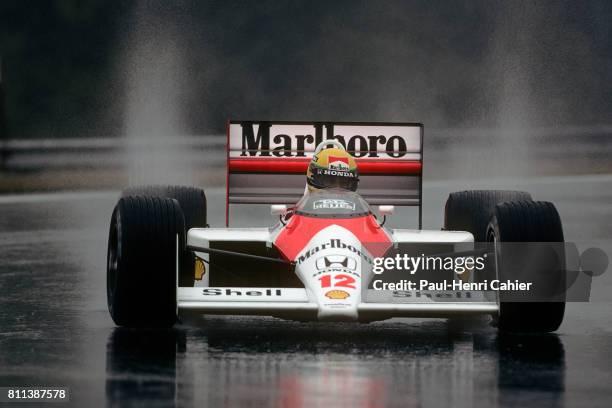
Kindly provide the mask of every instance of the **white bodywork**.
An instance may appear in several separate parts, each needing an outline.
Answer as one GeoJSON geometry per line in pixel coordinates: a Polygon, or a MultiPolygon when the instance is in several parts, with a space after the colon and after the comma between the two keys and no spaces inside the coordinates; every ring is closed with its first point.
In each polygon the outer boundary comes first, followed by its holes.
{"type": "MultiPolygon", "coordinates": [[[[201,287],[181,287],[177,289],[177,299],[179,311],[195,311],[207,314],[265,315],[300,320],[345,321],[365,321],[380,320],[396,317],[442,317],[471,314],[495,314],[500,310],[497,301],[490,301],[477,292],[463,294],[455,292],[446,299],[441,299],[440,293],[422,291],[418,294],[401,291],[380,291],[367,288],[373,277],[370,260],[373,256],[350,231],[337,225],[331,225],[316,233],[296,258],[296,272],[305,288],[222,288],[208,287],[206,278],[201,287]]],[[[262,228],[208,228],[204,229],[190,229],[186,244],[199,247],[208,247],[210,241],[253,241],[264,242],[271,246],[278,229],[262,228]]],[[[397,243],[473,242],[473,236],[466,232],[414,230],[399,230],[388,230],[392,243],[397,243]]],[[[208,254],[196,252],[196,256],[208,260],[208,254]]]]}

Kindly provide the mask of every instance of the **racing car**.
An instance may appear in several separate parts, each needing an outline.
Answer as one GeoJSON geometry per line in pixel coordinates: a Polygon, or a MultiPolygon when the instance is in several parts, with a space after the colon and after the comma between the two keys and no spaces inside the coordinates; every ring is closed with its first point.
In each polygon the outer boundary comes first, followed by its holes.
{"type": "MultiPolygon", "coordinates": [[[[417,253],[430,244],[454,253],[478,252],[477,243],[490,243],[493,253],[494,272],[501,255],[497,249],[502,242],[564,242],[560,216],[552,203],[533,200],[528,192],[496,190],[461,191],[450,194],[445,205],[443,227],[439,230],[422,230],[423,124],[413,123],[362,123],[229,121],[227,127],[226,227],[209,227],[207,220],[207,203],[204,190],[196,187],[172,186],[134,186],[124,190],[112,213],[108,242],[107,295],[109,312],[116,325],[132,327],[171,327],[184,314],[258,315],[305,321],[343,321],[368,322],[398,317],[447,317],[489,315],[500,330],[523,332],[549,332],[557,330],[563,319],[566,299],[559,295],[551,301],[523,302],[506,300],[498,294],[456,291],[376,290],[373,261],[394,252],[417,253]],[[358,163],[360,188],[356,191],[334,188],[311,191],[304,188],[304,176],[312,157],[329,145],[346,150],[358,163]],[[269,204],[271,213],[279,218],[275,225],[250,228],[230,226],[231,211],[269,204]],[[386,225],[386,219],[399,205],[418,209],[413,229],[395,229],[386,225]]],[[[564,286],[562,260],[544,270],[537,271],[539,281],[556,288],[564,286]]],[[[475,280],[476,272],[470,276],[449,276],[455,280],[475,280]]]]}

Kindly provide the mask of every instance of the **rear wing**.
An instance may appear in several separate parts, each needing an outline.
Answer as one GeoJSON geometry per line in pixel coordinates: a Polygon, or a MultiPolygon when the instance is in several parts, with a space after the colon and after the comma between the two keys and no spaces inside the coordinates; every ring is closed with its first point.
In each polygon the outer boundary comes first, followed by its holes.
{"type": "Polygon", "coordinates": [[[324,140],[337,140],[356,158],[360,180],[357,192],[371,205],[417,206],[419,210],[419,229],[422,224],[422,176],[423,154],[423,125],[414,123],[364,123],[229,121],[227,127],[227,172],[226,225],[229,225],[229,212],[231,204],[295,204],[304,193],[307,168],[317,145],[324,140]]]}

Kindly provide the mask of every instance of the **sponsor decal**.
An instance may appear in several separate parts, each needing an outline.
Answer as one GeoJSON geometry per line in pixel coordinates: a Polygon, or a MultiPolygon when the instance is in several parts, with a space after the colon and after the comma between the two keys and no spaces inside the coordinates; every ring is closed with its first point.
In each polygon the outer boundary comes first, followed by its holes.
{"type": "Polygon", "coordinates": [[[354,271],[356,270],[357,264],[356,260],[354,258],[344,255],[328,255],[320,257],[316,260],[315,267],[319,270],[325,270],[330,268],[335,269],[348,269],[354,271]]]}
{"type": "Polygon", "coordinates": [[[322,209],[336,209],[355,210],[356,206],[354,202],[338,199],[324,199],[322,200],[318,200],[314,201],[313,206],[313,210],[322,209]]]}
{"type": "Polygon", "coordinates": [[[347,157],[343,157],[331,156],[328,159],[328,168],[331,170],[347,170],[350,168],[349,165],[349,160],[347,157]]]}
{"type": "Polygon", "coordinates": [[[201,259],[196,257],[195,264],[195,280],[202,280],[204,275],[206,271],[204,263],[201,259]]]}
{"type": "Polygon", "coordinates": [[[360,279],[360,274],[356,271],[357,267],[357,261],[352,257],[344,255],[328,255],[317,258],[315,266],[318,271],[311,276],[316,279],[317,275],[322,288],[337,287],[355,289],[356,278],[360,279]]]}
{"type": "Polygon", "coordinates": [[[360,250],[349,244],[344,243],[339,239],[332,239],[327,243],[321,244],[308,249],[300,256],[297,258],[296,263],[300,264],[306,261],[319,251],[329,249],[347,249],[351,251],[357,255],[363,258],[367,262],[371,264],[372,263],[372,259],[360,250]]]}
{"type": "Polygon", "coordinates": [[[420,298],[444,298],[471,299],[472,295],[470,291],[456,291],[458,292],[442,291],[438,292],[434,291],[422,291],[400,290],[395,290],[392,294],[393,297],[402,298],[409,298],[413,297],[420,298]]]}
{"type": "MultiPolygon", "coordinates": [[[[329,255],[318,258],[315,263],[316,272],[312,273],[313,278],[326,274],[348,274],[360,279],[360,273],[357,269],[357,262],[355,258],[344,255],[329,255]]],[[[318,280],[326,279],[331,279],[328,277],[322,277],[318,280]]]]}
{"type": "Polygon", "coordinates": [[[267,122],[258,123],[248,122],[240,123],[242,133],[241,156],[274,157],[306,157],[306,147],[315,147],[324,140],[336,140],[344,146],[354,157],[378,157],[383,156],[391,158],[401,158],[407,154],[407,137],[396,134],[384,134],[385,130],[389,131],[383,126],[363,126],[359,127],[360,134],[341,134],[334,130],[334,125],[314,124],[298,131],[304,134],[287,134],[271,132],[274,124],[267,122]]]}
{"type": "Polygon", "coordinates": [[[241,297],[244,296],[252,297],[261,296],[266,296],[273,297],[282,296],[282,289],[274,289],[250,290],[246,291],[242,290],[227,288],[204,288],[202,294],[209,296],[220,296],[220,295],[241,297]]]}
{"type": "Polygon", "coordinates": [[[354,178],[357,176],[352,172],[343,170],[327,169],[319,169],[316,174],[322,175],[333,176],[350,178],[354,178]]]}
{"type": "Polygon", "coordinates": [[[350,295],[349,293],[343,290],[331,290],[327,292],[324,295],[330,299],[337,299],[342,300],[347,298],[351,296],[350,295]]]}

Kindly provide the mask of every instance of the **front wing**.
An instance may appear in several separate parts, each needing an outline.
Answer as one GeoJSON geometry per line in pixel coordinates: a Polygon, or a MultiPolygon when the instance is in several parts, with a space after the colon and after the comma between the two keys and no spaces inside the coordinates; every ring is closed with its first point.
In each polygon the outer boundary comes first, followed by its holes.
{"type": "MultiPolygon", "coordinates": [[[[177,304],[179,312],[192,311],[205,314],[254,315],[271,316],[301,320],[316,320],[319,308],[318,304],[310,300],[306,289],[294,288],[252,288],[236,287],[232,288],[196,287],[179,287],[177,291],[177,304]]],[[[473,315],[496,314],[500,311],[498,303],[482,292],[435,292],[431,291],[395,292],[368,290],[362,295],[364,300],[357,305],[359,319],[369,321],[386,319],[396,317],[447,317],[473,315]]]]}

